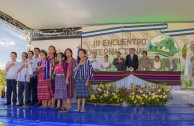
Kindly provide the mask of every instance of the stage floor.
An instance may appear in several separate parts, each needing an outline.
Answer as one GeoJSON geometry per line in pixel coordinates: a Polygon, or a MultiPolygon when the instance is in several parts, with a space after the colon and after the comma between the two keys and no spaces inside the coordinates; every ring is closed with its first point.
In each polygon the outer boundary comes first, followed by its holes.
{"type": "MultiPolygon", "coordinates": [[[[194,125],[194,106],[168,106],[146,107],[132,107],[110,106],[104,106],[86,105],[86,113],[80,113],[72,111],[66,113],[60,113],[57,111],[49,109],[42,109],[35,107],[33,107],[26,109],[15,107],[2,105],[3,102],[5,102],[5,99],[0,99],[0,122],[3,122],[7,126],[20,126],[24,125],[24,126],[28,125],[35,126],[33,125],[40,126],[50,126],[57,125],[66,126],[64,125],[71,126],[95,126],[99,125],[108,126],[119,126],[140,125],[147,126],[166,125],[170,126],[171,125],[194,125]]],[[[76,109],[76,104],[72,104],[73,106],[72,110],[76,109]]]]}

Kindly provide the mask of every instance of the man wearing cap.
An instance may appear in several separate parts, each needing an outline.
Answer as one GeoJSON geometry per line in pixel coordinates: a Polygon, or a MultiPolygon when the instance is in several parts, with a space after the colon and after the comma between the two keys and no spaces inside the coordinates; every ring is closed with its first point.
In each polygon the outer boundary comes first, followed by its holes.
{"type": "Polygon", "coordinates": [[[177,64],[174,58],[173,59],[173,55],[171,52],[168,56],[168,59],[166,61],[166,67],[167,71],[176,71],[177,69],[177,64]]]}

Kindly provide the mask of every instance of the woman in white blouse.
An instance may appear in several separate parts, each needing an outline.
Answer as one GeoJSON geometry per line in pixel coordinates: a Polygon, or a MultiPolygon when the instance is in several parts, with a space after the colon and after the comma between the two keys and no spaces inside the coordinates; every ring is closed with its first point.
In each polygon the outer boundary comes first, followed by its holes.
{"type": "Polygon", "coordinates": [[[108,59],[108,55],[105,55],[104,57],[104,61],[102,62],[100,66],[103,71],[110,71],[111,65],[112,67],[112,62],[109,62],[108,59]]]}
{"type": "Polygon", "coordinates": [[[159,56],[157,54],[154,59],[153,66],[153,70],[156,71],[160,71],[162,68],[162,63],[159,56]]]}

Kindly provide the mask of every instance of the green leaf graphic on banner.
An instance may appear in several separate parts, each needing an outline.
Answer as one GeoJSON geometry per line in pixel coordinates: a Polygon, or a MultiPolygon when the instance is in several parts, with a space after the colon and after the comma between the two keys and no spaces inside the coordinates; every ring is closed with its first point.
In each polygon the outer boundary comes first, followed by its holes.
{"type": "Polygon", "coordinates": [[[152,39],[151,40],[147,46],[147,50],[151,52],[154,52],[159,53],[163,55],[168,55],[170,53],[174,54],[178,52],[178,48],[177,44],[174,39],[169,36],[163,35],[159,35],[157,36],[152,39]]]}

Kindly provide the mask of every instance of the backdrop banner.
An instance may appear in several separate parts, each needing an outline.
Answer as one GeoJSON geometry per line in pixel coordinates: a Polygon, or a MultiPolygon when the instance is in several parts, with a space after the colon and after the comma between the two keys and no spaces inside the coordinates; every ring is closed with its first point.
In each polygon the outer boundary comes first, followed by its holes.
{"type": "MultiPolygon", "coordinates": [[[[104,55],[109,55],[109,61],[113,61],[116,56],[116,52],[120,51],[122,53],[122,57],[125,58],[129,53],[129,48],[136,48],[136,53],[139,57],[142,57],[141,52],[144,50],[148,51],[148,56],[152,61],[155,55],[159,55],[162,61],[163,62],[168,58],[168,53],[173,53],[178,65],[177,70],[182,72],[183,77],[189,80],[192,78],[193,65],[194,61],[194,23],[154,23],[149,23],[145,24],[127,24],[109,25],[93,26],[83,27],[82,40],[82,48],[86,49],[90,58],[92,51],[96,51],[98,56],[102,61],[104,55]],[[181,29],[178,27],[182,26],[181,29]]],[[[165,64],[163,63],[163,70],[161,71],[165,71],[165,64]]],[[[111,71],[115,71],[115,67],[111,67],[111,71]]]]}

